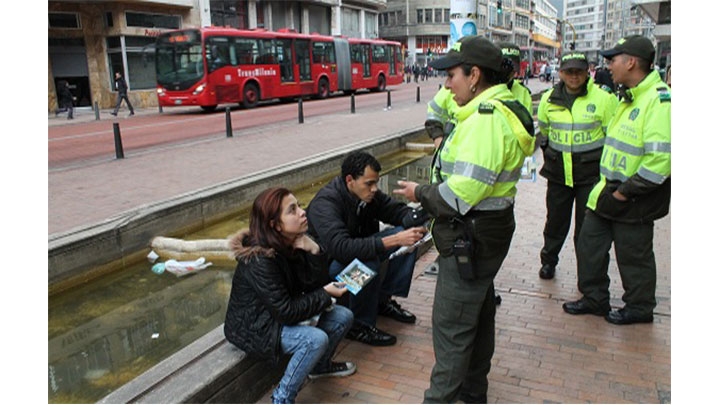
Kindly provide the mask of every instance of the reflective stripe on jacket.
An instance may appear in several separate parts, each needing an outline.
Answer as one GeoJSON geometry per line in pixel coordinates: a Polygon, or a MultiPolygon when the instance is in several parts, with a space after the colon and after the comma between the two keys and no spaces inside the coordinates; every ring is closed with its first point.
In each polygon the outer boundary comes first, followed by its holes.
{"type": "Polygon", "coordinates": [[[467,104],[459,108],[455,116],[459,122],[444,144],[436,164],[440,171],[439,175],[441,182],[430,185],[420,185],[416,190],[416,197],[434,218],[448,218],[465,215],[471,210],[502,210],[513,204],[522,165],[526,156],[530,156],[534,149],[534,137],[527,131],[518,117],[499,100],[515,102],[515,98],[504,83],[487,89],[467,104]]]}
{"type": "Polygon", "coordinates": [[[440,136],[448,136],[455,124],[454,116],[455,112],[458,108],[457,104],[454,100],[453,95],[449,89],[443,86],[435,95],[432,100],[428,102],[426,120],[425,125],[429,135],[433,139],[440,136]]]}
{"type": "Polygon", "coordinates": [[[608,127],[608,132],[600,165],[600,180],[593,189],[589,197],[587,206],[601,216],[622,222],[648,222],[665,216],[669,212],[670,196],[671,150],[671,90],[661,79],[657,71],[653,71],[635,87],[626,91],[630,98],[622,101],[608,127]],[[611,193],[617,190],[630,200],[622,202],[614,198],[611,193]]]}
{"type": "Polygon", "coordinates": [[[544,148],[544,163],[540,173],[544,177],[551,181],[571,187],[577,184],[594,184],[599,178],[599,161],[604,143],[607,126],[618,104],[617,98],[594,85],[590,77],[581,92],[570,106],[565,98],[564,83],[560,82],[542,96],[538,110],[538,125],[542,138],[541,143],[547,142],[547,148],[544,148]]]}

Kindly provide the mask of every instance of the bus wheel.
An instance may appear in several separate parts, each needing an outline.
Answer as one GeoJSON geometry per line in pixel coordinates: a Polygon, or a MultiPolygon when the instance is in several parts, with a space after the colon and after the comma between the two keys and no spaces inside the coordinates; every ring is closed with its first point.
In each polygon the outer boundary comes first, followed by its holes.
{"type": "Polygon", "coordinates": [[[217,105],[210,105],[208,106],[201,106],[202,110],[206,112],[214,112],[217,107],[217,105]]]}
{"type": "Polygon", "coordinates": [[[329,95],[329,84],[326,78],[321,78],[318,84],[318,89],[317,98],[322,99],[326,99],[329,95]]]}
{"type": "Polygon", "coordinates": [[[384,76],[382,75],[380,75],[378,79],[378,85],[376,89],[375,90],[379,92],[384,91],[386,88],[386,81],[384,76]]]}
{"type": "Polygon", "coordinates": [[[245,108],[251,108],[256,107],[260,98],[260,93],[258,88],[256,84],[252,83],[247,83],[243,90],[243,101],[242,103],[245,108]]]}

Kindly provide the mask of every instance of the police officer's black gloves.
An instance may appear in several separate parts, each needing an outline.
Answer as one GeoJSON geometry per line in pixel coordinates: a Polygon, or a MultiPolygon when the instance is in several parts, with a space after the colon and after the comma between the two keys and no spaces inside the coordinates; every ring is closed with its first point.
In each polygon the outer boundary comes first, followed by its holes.
{"type": "Polygon", "coordinates": [[[429,214],[421,206],[414,209],[406,215],[402,220],[402,224],[405,229],[413,227],[420,226],[424,225],[430,218],[429,214]]]}

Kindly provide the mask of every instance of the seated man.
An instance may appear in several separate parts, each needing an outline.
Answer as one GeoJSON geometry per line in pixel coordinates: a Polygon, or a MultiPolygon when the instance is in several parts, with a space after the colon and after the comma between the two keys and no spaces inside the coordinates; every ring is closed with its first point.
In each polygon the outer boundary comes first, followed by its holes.
{"type": "MultiPolygon", "coordinates": [[[[422,226],[410,227],[411,224],[423,224],[423,218],[417,218],[416,212],[406,204],[387,195],[378,189],[380,163],[371,155],[364,152],[353,152],[343,161],[341,174],[320,190],[309,204],[307,211],[310,235],[326,250],[332,261],[329,269],[330,277],[334,278],[344,267],[357,258],[375,271],[379,271],[381,263],[389,258],[390,254],[402,246],[410,246],[422,238],[427,230],[422,226]],[[396,226],[379,233],[379,221],[396,226]]],[[[392,296],[408,297],[417,252],[413,252],[389,260],[385,277],[376,277],[357,294],[349,296],[349,308],[353,311],[355,319],[353,327],[347,334],[347,338],[375,346],[394,345],[396,337],[375,327],[378,314],[390,317],[401,322],[415,323],[416,317],[393,300],[392,296]]]]}

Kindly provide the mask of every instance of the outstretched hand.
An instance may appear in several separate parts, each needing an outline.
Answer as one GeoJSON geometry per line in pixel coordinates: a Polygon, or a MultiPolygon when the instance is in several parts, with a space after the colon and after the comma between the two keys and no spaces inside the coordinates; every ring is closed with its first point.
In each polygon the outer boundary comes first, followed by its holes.
{"type": "Polygon", "coordinates": [[[417,202],[415,195],[415,188],[419,185],[416,182],[399,180],[397,183],[400,188],[392,190],[393,194],[403,195],[406,199],[412,202],[417,202]]]}
{"type": "Polygon", "coordinates": [[[428,231],[425,227],[413,227],[394,234],[398,239],[398,244],[401,246],[411,246],[418,241],[423,238],[428,231]]]}

